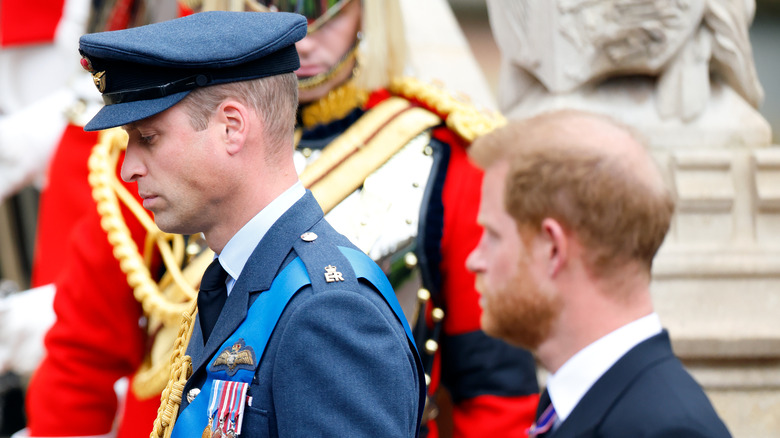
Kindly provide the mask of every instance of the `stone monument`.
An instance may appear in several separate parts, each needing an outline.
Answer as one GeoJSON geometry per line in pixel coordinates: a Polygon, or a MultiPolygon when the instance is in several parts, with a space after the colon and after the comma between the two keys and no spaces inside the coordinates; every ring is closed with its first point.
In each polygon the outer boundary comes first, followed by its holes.
{"type": "Polygon", "coordinates": [[[755,0],[487,0],[491,25],[503,58],[498,88],[499,109],[509,118],[524,118],[549,110],[567,107],[601,112],[635,128],[651,148],[677,196],[678,206],[671,230],[655,262],[651,287],[657,312],[672,335],[675,352],[705,389],[734,436],[756,438],[780,436],[780,213],[780,147],[771,145],[771,128],[757,110],[764,96],[754,65],[748,30],[755,11],[755,0]]]}

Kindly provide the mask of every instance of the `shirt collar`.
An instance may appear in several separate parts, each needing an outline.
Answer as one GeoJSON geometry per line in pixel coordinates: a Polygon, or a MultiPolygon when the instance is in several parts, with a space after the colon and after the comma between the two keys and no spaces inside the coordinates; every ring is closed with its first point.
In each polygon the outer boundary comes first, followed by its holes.
{"type": "Polygon", "coordinates": [[[547,382],[547,389],[559,420],[562,423],[570,414],[582,398],[598,379],[612,367],[617,361],[638,344],[662,331],[662,326],[657,313],[652,313],[620,328],[604,336],[573,355],[555,374],[549,376],[547,382]]]}
{"type": "Polygon", "coordinates": [[[298,181],[270,203],[241,228],[228,242],[219,255],[220,263],[228,274],[227,289],[229,294],[232,290],[233,286],[255,248],[274,223],[305,194],[305,189],[300,181],[298,181]]]}

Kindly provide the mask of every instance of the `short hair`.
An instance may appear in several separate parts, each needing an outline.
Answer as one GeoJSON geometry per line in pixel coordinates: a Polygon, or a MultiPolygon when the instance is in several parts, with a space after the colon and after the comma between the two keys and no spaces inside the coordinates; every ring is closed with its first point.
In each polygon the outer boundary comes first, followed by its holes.
{"type": "Polygon", "coordinates": [[[481,168],[487,168],[498,160],[509,159],[510,165],[507,177],[504,203],[507,211],[515,220],[519,229],[540,226],[543,219],[549,217],[558,221],[570,231],[574,231],[586,249],[586,265],[596,275],[605,275],[611,269],[636,260],[649,272],[655,255],[667,234],[674,210],[674,199],[657,165],[644,146],[629,129],[604,116],[573,110],[562,110],[519,121],[512,121],[506,126],[478,139],[471,147],[470,156],[481,168]],[[599,129],[588,132],[581,127],[599,129]]]}
{"type": "Polygon", "coordinates": [[[202,130],[207,127],[210,118],[221,103],[230,98],[236,99],[252,108],[262,119],[267,140],[277,147],[288,145],[292,146],[298,102],[297,76],[293,73],[286,73],[262,78],[228,83],[195,89],[182,101],[190,115],[190,125],[197,130],[202,130]]]}

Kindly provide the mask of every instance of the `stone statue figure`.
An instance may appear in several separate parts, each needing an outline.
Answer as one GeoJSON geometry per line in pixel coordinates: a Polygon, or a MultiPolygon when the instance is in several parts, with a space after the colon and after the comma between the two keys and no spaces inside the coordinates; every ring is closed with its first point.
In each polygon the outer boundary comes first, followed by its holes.
{"type": "MultiPolygon", "coordinates": [[[[609,108],[614,108],[617,99],[630,107],[651,99],[658,123],[690,122],[698,118],[715,104],[733,105],[731,91],[737,94],[733,97],[747,104],[746,111],[757,110],[764,96],[756,73],[748,33],[755,11],[755,0],[488,0],[491,27],[502,54],[499,107],[510,116],[528,116],[534,110],[548,106],[558,107],[562,98],[571,106],[586,99],[593,110],[594,101],[609,102],[609,108]]],[[[641,117],[647,122],[648,113],[641,117]]]]}

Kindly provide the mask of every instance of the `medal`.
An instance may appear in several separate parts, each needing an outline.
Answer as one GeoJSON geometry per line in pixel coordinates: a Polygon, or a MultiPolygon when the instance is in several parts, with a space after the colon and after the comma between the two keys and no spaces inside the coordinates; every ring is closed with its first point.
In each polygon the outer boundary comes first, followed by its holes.
{"type": "Polygon", "coordinates": [[[212,438],[212,421],[210,418],[208,424],[204,430],[202,434],[202,438],[212,438]]]}
{"type": "Polygon", "coordinates": [[[204,429],[202,438],[218,438],[229,437],[234,438],[241,433],[241,429],[245,404],[249,383],[218,380],[214,380],[207,413],[209,420],[208,426],[204,429]]]}

